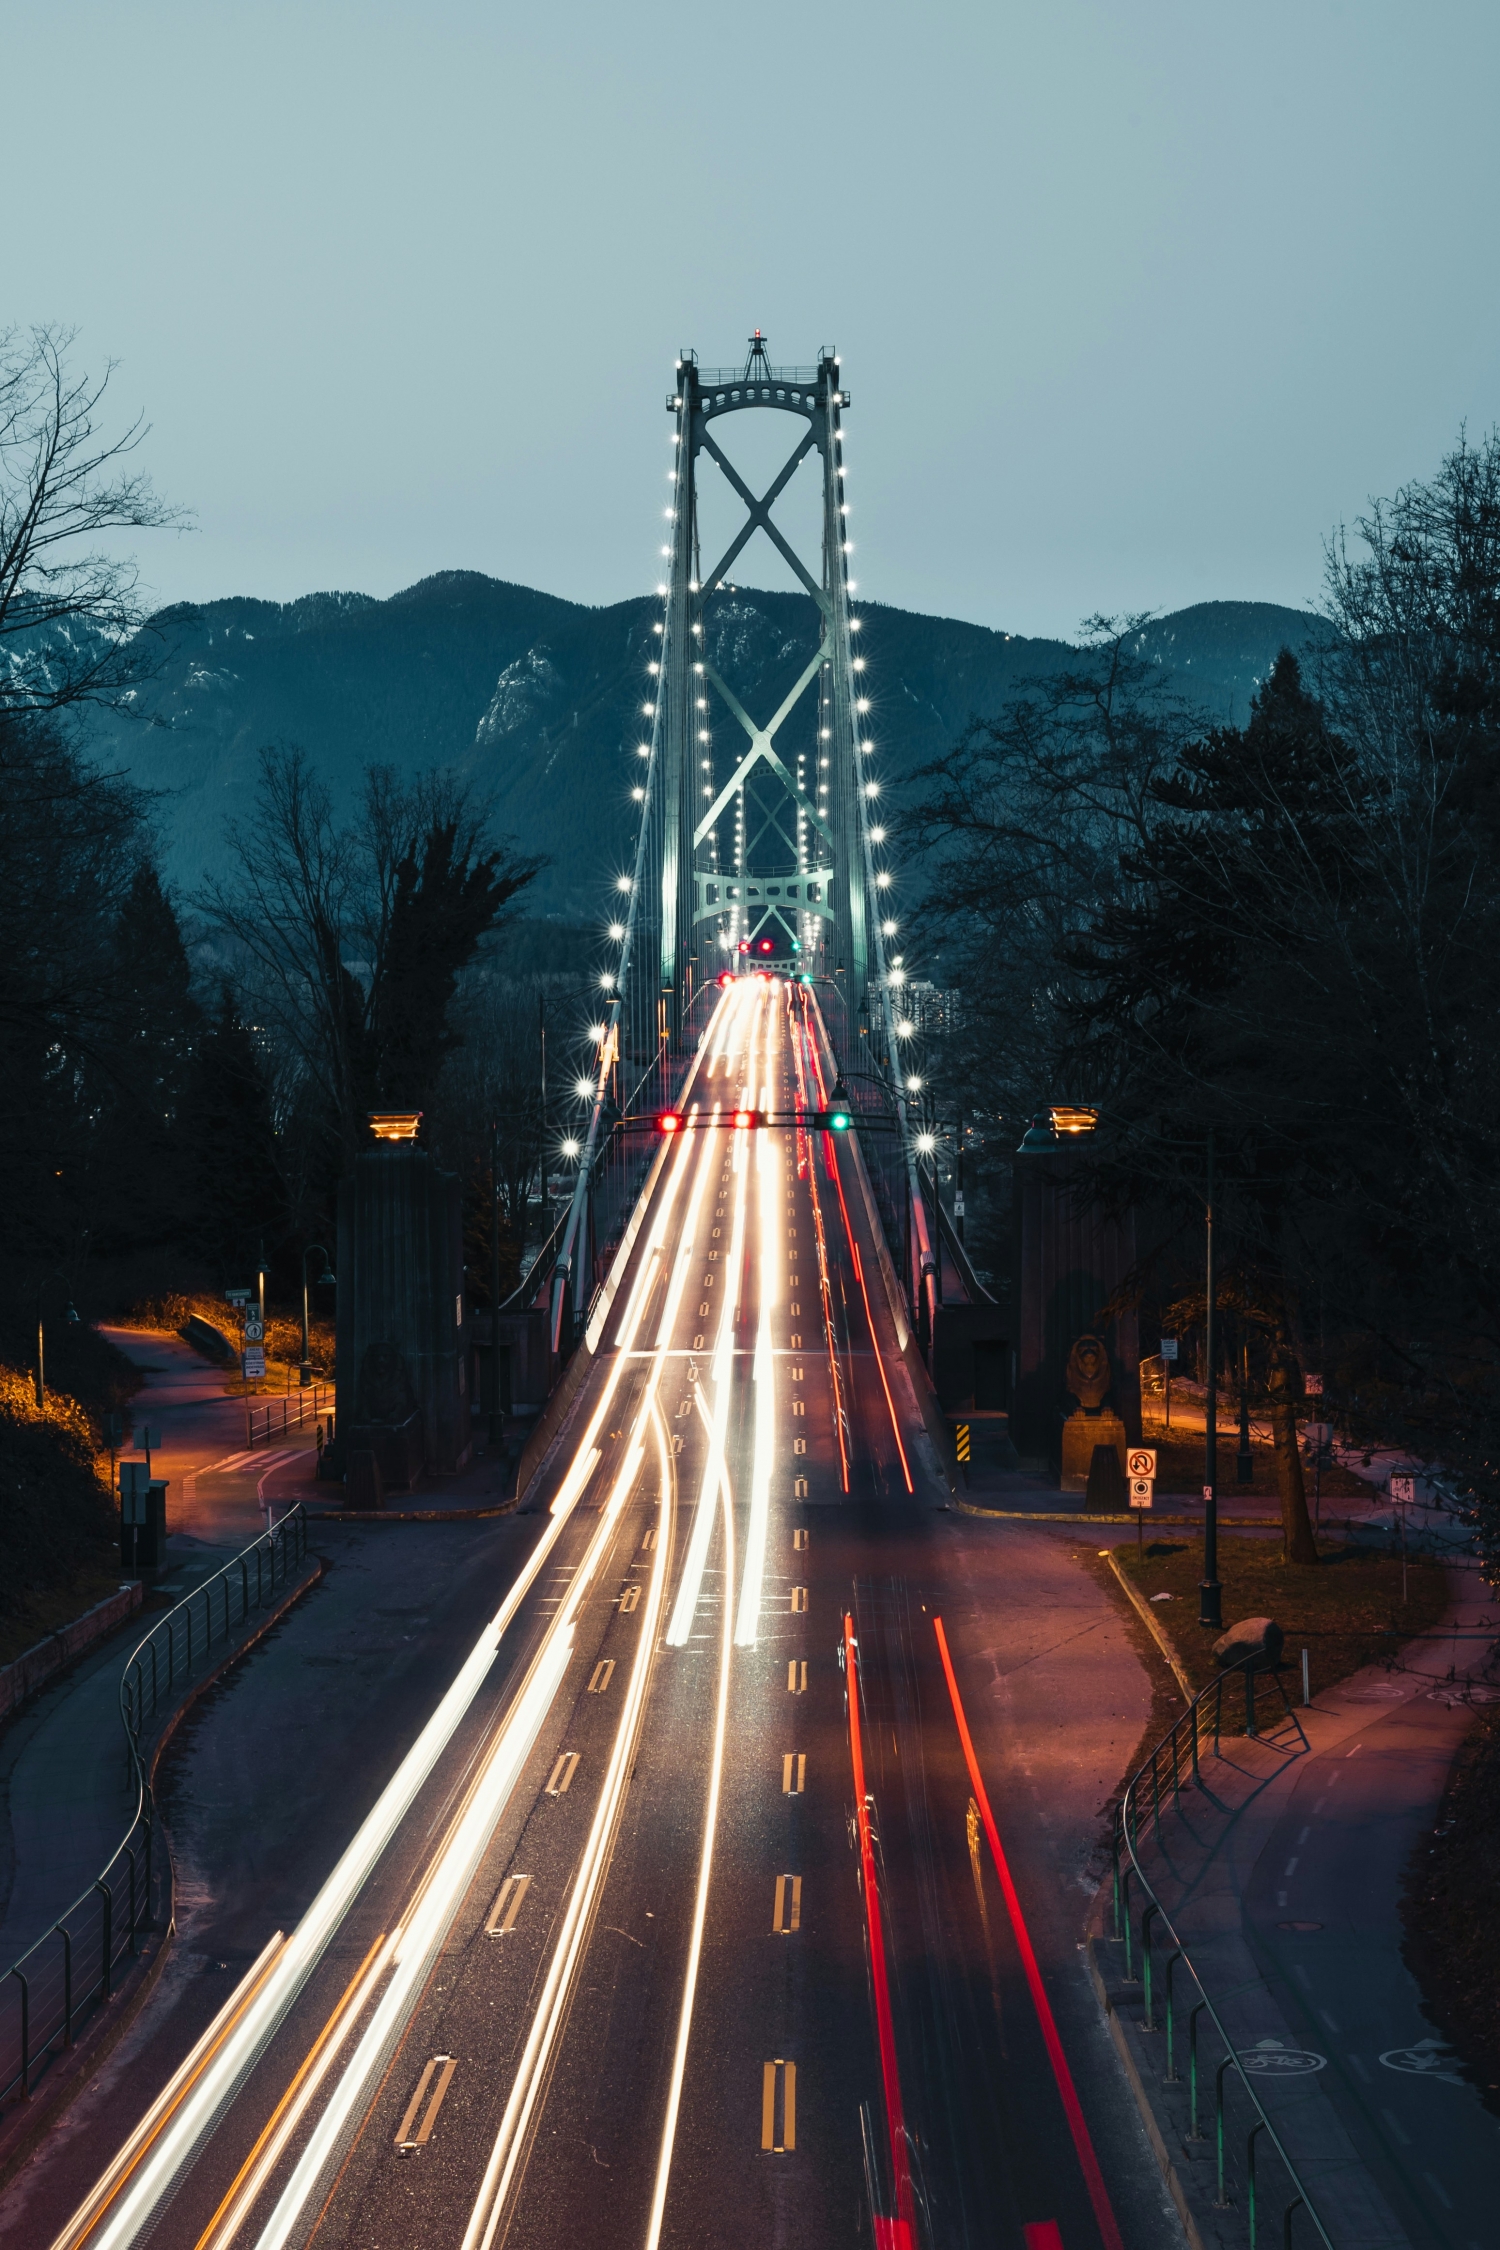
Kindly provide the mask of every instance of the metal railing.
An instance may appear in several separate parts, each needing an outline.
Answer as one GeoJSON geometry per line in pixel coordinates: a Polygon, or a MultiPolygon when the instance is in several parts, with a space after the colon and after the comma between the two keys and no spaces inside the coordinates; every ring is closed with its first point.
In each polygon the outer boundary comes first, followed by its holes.
{"type": "MultiPolygon", "coordinates": [[[[1290,2250],[1295,2212],[1302,2210],[1325,2250],[1335,2246],[1307,2188],[1264,2107],[1213,1998],[1142,1865],[1141,1854],[1153,1838],[1160,1846],[1162,1817],[1180,1807],[1184,1791],[1198,1789],[1215,1804],[1200,1773],[1205,1743],[1218,1758],[1224,1725],[1224,1697],[1238,1673],[1243,1679],[1246,1737],[1271,1741],[1259,1726],[1256,1704],[1257,1658],[1252,1654],[1227,1668],[1188,1705],[1127,1785],[1118,1809],[1112,1844],[1114,1940],[1123,1945],[1125,1983],[1141,1987],[1143,2030],[1164,2032],[1164,2085],[1182,2086],[1184,2074],[1178,2069],[1179,1971],[1197,1989],[1187,2014],[1188,2142],[1204,2142],[1202,2084],[1208,2065],[1201,2052],[1200,2019],[1205,2018],[1221,2051],[1214,2063],[1212,2135],[1215,2153],[1215,2208],[1232,2208],[1236,2183],[1243,2193],[1250,2250],[1255,2250],[1264,2178],[1257,2170],[1258,2144],[1262,2136],[1281,2166],[1291,2193],[1282,2208],[1281,2235],[1290,2250]],[[1162,1968],[1162,2021],[1156,2015],[1156,1937],[1159,1930],[1168,1945],[1162,1968]],[[1227,2086],[1237,2084],[1249,2106],[1249,2117],[1231,2122],[1227,2086]],[[1237,2164],[1232,2154],[1232,2134],[1244,2130],[1243,2157],[1237,2164]],[[1131,1895],[1133,1880],[1144,1895],[1135,1928],[1131,1895]]],[[[1276,1725],[1289,1720],[1304,1750],[1308,1741],[1277,1671],[1265,1673],[1280,1694],[1282,1710],[1276,1725]]]]}
{"type": "Polygon", "coordinates": [[[307,1523],[300,1505],[158,1620],[127,1659],[120,1680],[120,1709],[135,1807],[124,1836],[98,1876],[0,1980],[0,2101],[28,2096],[51,2054],[72,2046],[85,2019],[112,1998],[125,1965],[139,1954],[142,1936],[171,1917],[171,1863],[156,1849],[156,1815],[142,1742],[151,1722],[188,1682],[216,1642],[231,1637],[256,1610],[269,1604],[307,1553],[307,1523]]]}
{"type": "Polygon", "coordinates": [[[334,1396],[334,1388],[319,1381],[295,1391],[256,1400],[247,1397],[247,1447],[269,1443],[274,1435],[286,1435],[290,1430],[302,1428],[308,1420],[318,1420],[327,1410],[334,1396]],[[295,1400],[296,1413],[291,1412],[295,1400]]]}

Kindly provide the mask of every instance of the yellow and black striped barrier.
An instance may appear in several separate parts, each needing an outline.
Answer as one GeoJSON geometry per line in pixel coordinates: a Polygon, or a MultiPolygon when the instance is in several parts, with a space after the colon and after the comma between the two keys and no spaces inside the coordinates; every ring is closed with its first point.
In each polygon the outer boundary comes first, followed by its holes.
{"type": "Polygon", "coordinates": [[[968,1464],[970,1460],[970,1425],[966,1423],[956,1423],[954,1429],[957,1461],[961,1464],[968,1464]]]}

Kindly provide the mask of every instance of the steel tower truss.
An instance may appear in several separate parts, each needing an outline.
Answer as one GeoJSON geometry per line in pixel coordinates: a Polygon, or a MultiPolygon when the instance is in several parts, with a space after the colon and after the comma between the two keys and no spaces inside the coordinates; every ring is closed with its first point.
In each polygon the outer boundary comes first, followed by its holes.
{"type": "Polygon", "coordinates": [[[742,368],[705,369],[685,350],[666,406],[675,418],[673,488],[662,613],[653,626],[645,776],[632,793],[642,807],[632,870],[616,875],[623,931],[618,969],[601,980],[610,997],[597,1041],[592,1108],[572,1200],[551,1271],[551,1347],[555,1364],[583,1323],[598,1275],[595,1204],[601,1165],[618,1140],[620,1115],[670,1100],[696,1031],[688,1019],[696,992],[749,944],[753,961],[796,967],[823,983],[824,1016],[842,1071],[859,1051],[858,1081],[874,1085],[899,1133],[900,1192],[912,1217],[890,1236],[894,1256],[909,1235],[912,1300],[925,1299],[930,1336],[935,1270],[897,1063],[900,1040],[912,1027],[895,1019],[891,989],[903,979],[886,965],[880,895],[893,878],[876,865],[872,802],[880,787],[871,774],[849,577],[841,419],[850,403],[835,352],[822,350],[815,366],[774,368],[758,331],[742,368]],[[775,709],[757,718],[749,685],[725,678],[710,654],[715,605],[734,591],[727,576],[757,530],[766,534],[812,599],[816,629],[801,669],[775,709]],[[755,495],[720,445],[714,426],[725,416],[752,410],[788,414],[801,427],[786,462],[763,495],[755,495]],[[772,512],[804,461],[816,450],[822,471],[821,550],[816,573],[783,533],[772,512]],[[722,555],[702,570],[698,518],[698,466],[706,455],[744,505],[745,518],[722,555]],[[784,751],[777,737],[815,689],[817,705],[810,750],[784,751]],[[713,754],[715,707],[730,719],[737,756],[721,780],[713,754]]]}
{"type": "Polygon", "coordinates": [[[684,351],[668,406],[676,421],[674,502],[648,794],[648,824],[659,828],[658,898],[638,904],[655,923],[658,990],[675,1029],[699,984],[733,957],[721,940],[748,941],[759,958],[766,939],[781,960],[799,959],[811,973],[836,977],[847,1008],[863,999],[871,971],[870,906],[873,880],[860,763],[857,680],[842,483],[842,414],[849,404],[835,353],[825,349],[814,367],[774,368],[758,332],[742,367],[709,370],[684,351]],[[817,637],[798,676],[775,710],[758,715],[709,657],[712,619],[736,562],[757,529],[766,533],[816,607],[817,637]],[[716,428],[727,416],[754,410],[784,414],[801,427],[783,469],[757,497],[722,448],[716,428]],[[794,549],[772,512],[805,459],[816,451],[822,471],[822,542],[816,570],[794,549]],[[744,505],[745,518],[721,556],[701,568],[698,501],[700,466],[706,456],[744,505]],[[818,706],[812,758],[785,753],[777,740],[790,716],[814,693],[818,706]],[[712,718],[726,716],[738,753],[724,775],[711,755],[712,718]]]}

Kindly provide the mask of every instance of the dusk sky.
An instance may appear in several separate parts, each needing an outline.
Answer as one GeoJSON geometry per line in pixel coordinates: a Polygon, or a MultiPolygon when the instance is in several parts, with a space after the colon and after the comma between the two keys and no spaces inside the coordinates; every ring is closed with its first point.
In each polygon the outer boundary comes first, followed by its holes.
{"type": "MultiPolygon", "coordinates": [[[[655,583],[671,425],[663,407],[679,345],[726,364],[758,324],[781,362],[836,344],[851,393],[849,483],[861,594],[1021,632],[1071,633],[1085,612],[1174,608],[1211,597],[1314,601],[1325,537],[1375,495],[1431,472],[1464,423],[1478,435],[1500,414],[1500,293],[1494,288],[1500,11],[1480,0],[1256,0],[1077,0],[710,6],[334,5],[77,5],[4,11],[9,193],[3,320],[75,325],[81,362],[121,361],[111,398],[153,424],[142,458],[199,528],[143,543],[145,574],[162,600],[352,587],[382,596],[441,568],[472,568],[598,604],[655,583]]],[[[783,583],[765,551],[750,580],[783,583]]]]}

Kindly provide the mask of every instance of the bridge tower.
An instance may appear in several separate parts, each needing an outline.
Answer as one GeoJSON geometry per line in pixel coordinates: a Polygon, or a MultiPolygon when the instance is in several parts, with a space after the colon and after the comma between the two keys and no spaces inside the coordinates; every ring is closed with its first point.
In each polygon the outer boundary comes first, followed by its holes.
{"type": "Polygon", "coordinates": [[[856,1108],[876,1106],[898,1130],[876,1186],[888,1235],[912,1264],[912,1296],[932,1300],[934,1266],[898,1065],[900,1031],[891,1001],[901,973],[885,961],[883,841],[848,540],[842,418],[851,405],[836,351],[823,348],[812,366],[773,366],[765,336],[755,331],[742,366],[707,368],[685,349],[665,404],[674,419],[672,494],[643,713],[651,722],[633,795],[642,807],[631,874],[621,872],[621,951],[598,1036],[593,1103],[570,1208],[550,1268],[550,1349],[554,1367],[585,1323],[604,1255],[636,1186],[626,1121],[670,1100],[706,1016],[694,999],[726,967],[768,966],[811,977],[856,1108]],[[741,678],[729,605],[740,592],[729,574],[757,530],[770,538],[810,600],[806,645],[741,678]],[[792,449],[764,493],[755,494],[725,449],[727,417],[752,411],[789,417],[792,449]],[[819,552],[812,562],[798,553],[773,513],[803,463],[815,454],[821,489],[819,552]],[[720,474],[746,512],[726,548],[703,561],[698,480],[707,466],[720,474]]]}
{"type": "Polygon", "coordinates": [[[652,975],[660,1033],[677,1034],[697,988],[725,967],[750,960],[805,971],[824,984],[831,1028],[842,1041],[862,1001],[875,1013],[875,987],[884,989],[880,934],[874,916],[879,879],[872,817],[858,616],[851,609],[842,423],[850,402],[835,351],[821,350],[815,366],[775,366],[758,330],[742,365],[712,369],[684,350],[666,404],[675,421],[674,478],[651,715],[653,720],[631,950],[636,993],[652,975]],[[734,675],[727,653],[733,637],[715,631],[716,612],[737,593],[730,573],[756,530],[765,531],[813,605],[806,647],[771,708],[734,675]],[[763,494],[753,492],[726,451],[728,417],[750,411],[787,417],[793,438],[785,463],[763,494]],[[821,552],[808,561],[775,520],[775,506],[811,454],[821,480],[821,552]],[[722,554],[704,556],[700,543],[699,479],[711,464],[744,507],[744,517],[722,554]]]}

